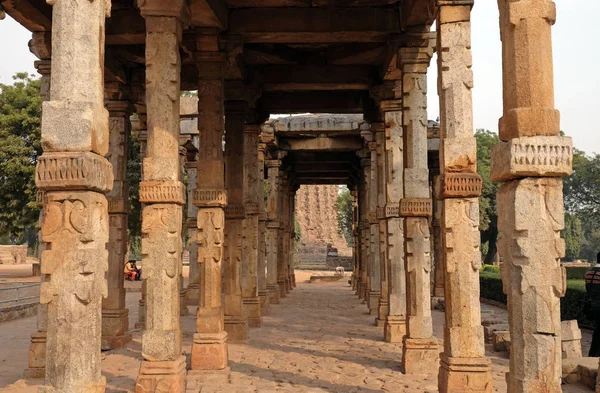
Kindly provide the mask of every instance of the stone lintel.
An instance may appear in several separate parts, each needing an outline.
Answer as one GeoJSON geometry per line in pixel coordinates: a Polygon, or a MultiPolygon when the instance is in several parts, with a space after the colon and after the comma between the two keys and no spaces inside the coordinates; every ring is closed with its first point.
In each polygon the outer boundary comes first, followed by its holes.
{"type": "Polygon", "coordinates": [[[497,182],[502,182],[527,177],[565,177],[572,174],[572,166],[573,146],[571,137],[551,136],[532,136],[512,139],[506,142],[500,142],[493,147],[492,154],[492,161],[491,180],[497,182]]]}
{"type": "Polygon", "coordinates": [[[241,219],[245,218],[245,210],[244,205],[228,205],[224,207],[225,218],[228,219],[241,219]]]}
{"type": "Polygon", "coordinates": [[[436,186],[437,198],[439,200],[449,198],[466,198],[479,197],[482,192],[482,180],[481,176],[475,173],[447,173],[441,175],[436,179],[438,183],[436,186]]]}
{"type": "Polygon", "coordinates": [[[227,194],[225,189],[211,189],[197,188],[193,190],[193,202],[194,206],[201,207],[225,207],[227,204],[227,194]]]}
{"type": "Polygon", "coordinates": [[[128,200],[120,199],[113,199],[107,198],[108,204],[108,213],[111,214],[125,214],[129,213],[129,205],[128,200]]]}
{"type": "Polygon", "coordinates": [[[449,6],[468,6],[473,7],[474,4],[474,0],[436,0],[437,4],[438,7],[449,6]]]}
{"type": "Polygon", "coordinates": [[[384,100],[380,102],[380,107],[381,111],[386,112],[402,112],[403,110],[403,103],[402,99],[396,99],[392,100],[384,100]]]}
{"type": "Polygon", "coordinates": [[[140,183],[139,198],[141,203],[155,204],[158,203],[172,203],[181,205],[185,204],[185,187],[180,181],[169,180],[171,181],[145,181],[140,183]]]}
{"type": "Polygon", "coordinates": [[[401,217],[425,217],[427,218],[432,216],[432,200],[428,198],[403,198],[400,202],[400,206],[399,208],[401,217]]]}
{"type": "Polygon", "coordinates": [[[112,166],[108,160],[101,156],[91,152],[48,152],[39,157],[36,169],[36,176],[35,181],[38,189],[44,191],[77,190],[84,190],[95,191],[106,193],[112,190],[114,176],[113,175],[112,166]]]}
{"type": "Polygon", "coordinates": [[[254,202],[246,202],[244,205],[245,214],[248,215],[259,215],[260,213],[258,203],[254,202]]]}

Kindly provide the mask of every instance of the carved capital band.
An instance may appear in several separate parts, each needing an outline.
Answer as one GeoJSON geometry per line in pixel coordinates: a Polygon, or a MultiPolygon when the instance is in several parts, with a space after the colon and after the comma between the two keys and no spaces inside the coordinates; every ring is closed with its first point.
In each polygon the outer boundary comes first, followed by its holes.
{"type": "Polygon", "coordinates": [[[120,199],[112,199],[108,198],[108,213],[111,214],[127,214],[129,211],[129,207],[128,200],[120,199]]]}
{"type": "Polygon", "coordinates": [[[427,198],[403,198],[400,202],[399,208],[400,210],[400,216],[405,217],[432,217],[432,200],[427,198]]]}
{"type": "Polygon", "coordinates": [[[534,136],[511,139],[507,142],[500,142],[493,147],[492,154],[492,162],[491,179],[496,182],[500,182],[528,177],[565,177],[572,174],[572,160],[573,152],[572,139],[568,137],[554,136],[534,136]]]}
{"type": "Polygon", "coordinates": [[[268,216],[266,211],[264,211],[259,214],[259,221],[264,221],[264,222],[268,221],[268,216]]]}
{"type": "Polygon", "coordinates": [[[400,208],[398,204],[388,204],[384,207],[379,207],[377,210],[377,218],[379,219],[396,218],[400,217],[400,208]]]}
{"type": "Polygon", "coordinates": [[[380,102],[380,107],[381,111],[386,112],[397,112],[397,111],[401,112],[403,109],[403,103],[401,99],[397,99],[393,100],[384,100],[380,102]]]}
{"type": "Polygon", "coordinates": [[[280,221],[268,220],[266,224],[266,228],[269,229],[279,229],[280,227],[280,221]]]}
{"type": "Polygon", "coordinates": [[[225,207],[227,204],[227,195],[225,189],[201,189],[197,188],[193,190],[193,202],[194,206],[201,207],[225,207]]]}
{"type": "Polygon", "coordinates": [[[376,212],[369,212],[367,215],[367,220],[368,224],[378,224],[379,222],[379,220],[376,212]]]}
{"type": "Polygon", "coordinates": [[[462,198],[479,197],[482,192],[482,180],[481,176],[475,173],[448,173],[441,175],[437,178],[439,183],[437,189],[438,195],[438,199],[455,198],[462,198]]]}
{"type": "Polygon", "coordinates": [[[259,215],[260,213],[258,203],[252,202],[248,202],[244,204],[245,214],[248,215],[259,215]]]}
{"type": "Polygon", "coordinates": [[[228,219],[241,219],[245,218],[245,212],[244,205],[228,205],[224,207],[225,218],[228,219]]]}
{"type": "Polygon", "coordinates": [[[172,203],[181,205],[185,204],[185,187],[180,181],[167,181],[163,182],[159,181],[146,181],[140,183],[140,202],[145,203],[172,203]]]}
{"type": "Polygon", "coordinates": [[[43,154],[38,160],[36,171],[36,185],[39,190],[47,191],[52,190],[87,190],[105,193],[111,191],[113,184],[113,175],[112,166],[108,160],[101,156],[91,152],[49,152],[43,154]]]}
{"type": "Polygon", "coordinates": [[[279,160],[267,160],[266,159],[265,164],[267,167],[268,168],[279,168],[281,165],[281,161],[279,160]]]}

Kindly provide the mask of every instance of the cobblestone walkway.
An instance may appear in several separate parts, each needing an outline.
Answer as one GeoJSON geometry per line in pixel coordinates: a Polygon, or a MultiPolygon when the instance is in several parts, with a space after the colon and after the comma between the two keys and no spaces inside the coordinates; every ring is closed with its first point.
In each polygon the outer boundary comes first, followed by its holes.
{"type": "MultiPolygon", "coordinates": [[[[330,392],[366,392],[424,393],[437,392],[437,375],[427,374],[405,375],[400,372],[401,345],[381,342],[382,328],[374,327],[374,316],[368,315],[366,305],[360,302],[345,281],[327,284],[315,284],[299,283],[297,288],[278,305],[272,306],[272,315],[264,318],[264,327],[251,329],[250,339],[246,345],[229,345],[231,374],[207,376],[196,393],[215,393],[330,392]]],[[[107,353],[103,362],[103,374],[108,378],[106,393],[128,393],[133,391],[141,356],[141,332],[134,332],[134,340],[127,348],[107,353]]],[[[487,352],[493,362],[494,392],[506,392],[504,375],[509,365],[506,355],[493,352],[487,352]]],[[[189,354],[194,326],[194,317],[193,313],[183,319],[184,351],[189,354]]],[[[4,393],[27,393],[36,391],[34,385],[41,381],[20,381],[0,391],[4,393]]],[[[443,313],[434,310],[434,329],[438,340],[442,335],[443,313]]],[[[28,340],[22,340],[19,351],[12,355],[26,362],[28,340]]],[[[35,317],[20,321],[19,330],[26,328],[27,321],[30,325],[26,338],[35,327],[35,317]]],[[[578,386],[566,385],[563,392],[576,393],[590,391],[578,386]]],[[[133,307],[140,294],[128,294],[128,306],[133,307]]],[[[0,327],[0,336],[3,342],[7,337],[3,323],[0,327]]]]}

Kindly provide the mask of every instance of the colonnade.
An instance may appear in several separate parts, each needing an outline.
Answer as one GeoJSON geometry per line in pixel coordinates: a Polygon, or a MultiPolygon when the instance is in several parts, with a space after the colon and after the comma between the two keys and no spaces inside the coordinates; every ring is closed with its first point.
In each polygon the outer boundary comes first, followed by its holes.
{"type": "MultiPolygon", "coordinates": [[[[121,271],[127,248],[127,190],[125,178],[129,116],[134,110],[147,116],[140,200],[142,204],[142,256],[144,276],[142,360],[135,392],[182,392],[209,371],[227,370],[227,342],[245,342],[251,326],[260,326],[264,315],[293,289],[294,195],[298,185],[282,163],[286,153],[261,143],[260,125],[268,116],[257,110],[251,91],[230,95],[225,78],[227,54],[221,50],[216,29],[195,30],[192,59],[197,68],[199,149],[195,166],[187,165],[188,185],[183,185],[179,140],[179,110],[182,33],[189,20],[184,1],[146,0],[139,5],[146,24],[144,100],[121,77],[113,81],[104,72],[104,26],[110,11],[110,1],[72,2],[56,0],[53,4],[51,48],[49,36],[33,36],[44,86],[50,93],[43,105],[42,132],[43,155],[39,159],[35,178],[40,193],[43,250],[40,323],[31,343],[29,375],[45,373],[45,391],[59,393],[104,392],[100,350],[122,346],[130,339],[121,271]],[[181,347],[182,225],[190,230],[193,268],[187,298],[198,305],[189,371],[181,347]],[[189,221],[182,219],[187,200],[189,221]],[[265,203],[263,190],[265,177],[268,190],[265,203]]],[[[370,91],[378,107],[365,114],[372,126],[364,136],[359,181],[353,185],[355,262],[352,285],[382,328],[382,340],[403,345],[404,372],[439,371],[439,392],[492,392],[490,361],[485,357],[479,299],[480,250],[478,198],[483,184],[476,171],[476,147],[473,135],[470,24],[471,0],[437,0],[437,33],[410,33],[408,45],[398,50],[381,86],[370,91]],[[438,94],[440,98],[440,173],[431,192],[427,162],[426,72],[435,48],[438,54],[438,94]],[[439,224],[439,247],[435,247],[434,295],[445,297],[444,343],[441,352],[433,335],[430,305],[432,256],[430,224],[439,224]]],[[[492,178],[505,182],[498,197],[505,291],[508,295],[512,353],[508,378],[509,392],[560,391],[560,316],[558,302],[565,289],[564,271],[558,266],[565,247],[558,234],[564,225],[560,177],[571,173],[571,139],[559,136],[559,114],[554,107],[550,27],[555,21],[554,3],[546,0],[500,1],[503,53],[504,114],[500,122],[500,142],[493,152],[492,178]]]]}

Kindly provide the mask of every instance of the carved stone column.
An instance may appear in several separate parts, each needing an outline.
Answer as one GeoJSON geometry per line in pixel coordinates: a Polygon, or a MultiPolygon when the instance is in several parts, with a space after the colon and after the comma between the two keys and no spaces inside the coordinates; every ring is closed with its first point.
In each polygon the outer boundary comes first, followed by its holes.
{"type": "MultiPolygon", "coordinates": [[[[31,340],[28,359],[28,366],[24,371],[24,378],[43,378],[45,373],[47,332],[47,315],[48,305],[39,303],[38,307],[37,318],[37,329],[31,336],[31,340]]],[[[43,102],[50,100],[51,58],[51,32],[34,32],[29,43],[30,50],[39,60],[34,62],[34,66],[41,76],[40,83],[40,94],[43,102]]],[[[40,209],[39,221],[40,227],[44,220],[43,211],[44,213],[43,205],[44,197],[42,191],[38,191],[36,199],[37,205],[40,209]]],[[[40,259],[45,247],[42,237],[41,230],[38,234],[39,247],[38,248],[38,256],[40,259]]],[[[42,283],[45,281],[46,277],[43,273],[40,278],[42,283]]]]}
{"type": "Polygon", "coordinates": [[[259,143],[258,154],[258,205],[259,216],[258,243],[258,260],[257,265],[258,287],[258,294],[260,301],[261,315],[270,315],[270,305],[269,296],[267,288],[267,277],[266,273],[267,263],[267,232],[267,214],[265,208],[265,193],[264,189],[266,145],[263,143],[259,143]]]}
{"type": "Polygon", "coordinates": [[[248,321],[243,309],[242,282],[243,236],[244,232],[245,218],[243,191],[244,175],[244,122],[247,106],[245,102],[239,101],[227,101],[225,107],[226,135],[225,133],[226,185],[228,197],[228,205],[225,209],[224,250],[224,256],[225,330],[228,334],[228,341],[233,342],[245,342],[248,337],[248,321]]]}
{"type": "MultiPolygon", "coordinates": [[[[370,245],[369,252],[368,275],[369,283],[368,306],[370,315],[377,314],[379,305],[379,301],[381,294],[381,271],[379,245],[379,220],[377,219],[378,185],[378,169],[377,142],[369,142],[370,155],[371,159],[368,208],[369,207],[367,219],[369,223],[369,239],[370,245]]],[[[375,140],[375,130],[372,131],[375,140]]]]}
{"type": "Polygon", "coordinates": [[[290,292],[296,286],[294,269],[295,251],[296,246],[295,241],[295,226],[296,192],[300,186],[294,184],[290,191],[290,223],[289,227],[290,229],[290,248],[288,262],[288,270],[290,286],[289,285],[290,292]]]}
{"type": "Polygon", "coordinates": [[[441,355],[439,378],[439,393],[455,393],[469,391],[492,393],[492,383],[489,360],[485,358],[485,351],[480,311],[479,290],[479,272],[481,265],[478,197],[481,193],[481,178],[476,172],[476,142],[473,136],[472,93],[473,82],[470,31],[470,6],[465,0],[438,0],[439,12],[437,19],[438,91],[440,98],[440,143],[440,185],[435,187],[442,202],[441,224],[442,228],[441,239],[446,267],[445,296],[445,318],[444,351],[441,355]]]}
{"type": "Polygon", "coordinates": [[[358,188],[356,185],[351,189],[352,201],[352,226],[353,248],[353,269],[351,285],[352,290],[358,293],[359,282],[360,260],[360,251],[359,253],[360,246],[358,232],[358,188]]]}
{"type": "Polygon", "coordinates": [[[142,340],[142,362],[136,384],[135,393],[141,393],[167,391],[175,393],[185,391],[185,357],[182,353],[180,318],[180,286],[182,241],[181,237],[182,221],[182,206],[185,202],[185,189],[180,180],[179,143],[180,71],[181,63],[179,53],[182,26],[183,2],[165,4],[157,0],[146,0],[140,8],[146,23],[146,94],[147,116],[147,154],[143,161],[144,177],[140,185],[140,202],[144,204],[142,210],[142,252],[143,276],[146,286],[146,324],[142,340]]]}
{"type": "Polygon", "coordinates": [[[225,189],[223,144],[224,124],[224,91],[223,74],[225,66],[226,56],[218,51],[217,34],[207,36],[201,34],[197,38],[197,52],[195,58],[198,71],[198,126],[200,141],[197,165],[196,188],[193,193],[193,202],[197,209],[197,235],[198,257],[197,262],[199,266],[199,304],[197,312],[196,327],[192,345],[191,369],[188,373],[188,389],[197,381],[201,383],[204,377],[201,370],[221,370],[227,367],[228,359],[227,334],[224,327],[224,311],[222,301],[222,267],[225,217],[224,208],[228,202],[225,189]]]}
{"type": "MultiPolygon", "coordinates": [[[[183,269],[183,258],[181,258],[182,266],[180,270],[179,285],[180,307],[180,316],[185,316],[189,315],[189,310],[187,304],[187,289],[184,284],[183,269]]],[[[180,175],[180,179],[184,179],[186,172],[185,166],[187,161],[187,149],[183,146],[179,146],[179,153],[180,175]]],[[[187,202],[187,197],[188,195],[186,186],[185,193],[185,199],[187,202]]],[[[184,242],[183,233],[182,234],[182,253],[183,251],[183,246],[184,242]]]]}
{"type": "Polygon", "coordinates": [[[511,336],[510,370],[506,377],[509,393],[540,392],[561,393],[561,342],[560,299],[566,292],[565,270],[560,265],[560,260],[565,254],[565,244],[559,233],[564,227],[564,213],[561,177],[568,176],[572,173],[572,139],[560,136],[560,115],[554,104],[553,67],[551,28],[556,19],[555,3],[549,0],[526,0],[512,1],[500,0],[499,4],[503,59],[503,116],[498,124],[500,141],[492,151],[492,181],[505,182],[498,192],[499,253],[503,258],[502,272],[504,291],[507,295],[511,336]]]}
{"type": "Polygon", "coordinates": [[[129,201],[129,187],[126,176],[128,153],[128,143],[131,130],[130,118],[133,108],[131,102],[124,100],[116,100],[123,94],[115,83],[106,86],[106,106],[109,112],[109,152],[107,157],[113,168],[114,182],[113,189],[107,194],[109,217],[109,235],[108,254],[109,267],[107,276],[108,282],[108,295],[102,304],[102,350],[109,350],[123,347],[133,337],[128,333],[129,323],[129,313],[125,305],[125,293],[123,268],[128,258],[128,223],[129,201]]]}
{"type": "Polygon", "coordinates": [[[386,194],[385,201],[385,211],[387,242],[387,256],[388,310],[384,326],[384,340],[388,342],[401,343],[406,333],[406,316],[407,312],[406,295],[406,279],[404,253],[404,232],[403,219],[399,214],[399,205],[404,195],[403,180],[404,162],[402,116],[401,80],[394,80],[392,89],[394,93],[393,99],[382,101],[381,106],[385,123],[385,154],[386,158],[385,189],[386,194]]]}
{"type": "Polygon", "coordinates": [[[444,298],[445,278],[445,264],[443,260],[444,255],[441,243],[441,203],[435,196],[432,198],[433,208],[433,216],[432,220],[433,236],[434,273],[433,288],[432,294],[434,298],[444,298]]]}
{"type": "Polygon", "coordinates": [[[271,304],[279,304],[280,299],[278,283],[277,266],[280,252],[279,239],[280,214],[281,212],[279,202],[280,187],[279,168],[282,162],[279,160],[267,160],[266,163],[268,174],[268,187],[267,214],[268,220],[266,224],[267,230],[267,290],[271,304]]]}
{"type": "Polygon", "coordinates": [[[433,51],[436,35],[426,34],[424,38],[430,38],[432,45],[421,48],[401,48],[399,54],[402,72],[404,144],[405,148],[404,197],[400,204],[400,215],[404,217],[406,246],[405,253],[407,296],[407,330],[403,342],[403,368],[406,373],[436,372],[439,367],[439,351],[437,341],[433,334],[431,311],[430,273],[431,269],[431,245],[429,227],[429,219],[432,214],[432,201],[430,197],[427,155],[427,71],[433,51]]]}
{"type": "Polygon", "coordinates": [[[280,170],[280,176],[281,180],[280,185],[279,202],[281,214],[281,224],[278,233],[278,243],[281,251],[278,255],[277,268],[277,280],[280,298],[286,297],[288,290],[288,280],[287,263],[289,255],[290,234],[289,227],[290,220],[289,211],[290,200],[289,197],[290,184],[286,172],[280,170]]]}
{"type": "MultiPolygon", "coordinates": [[[[138,113],[138,117],[140,129],[138,135],[138,139],[140,143],[140,159],[142,163],[146,156],[147,150],[147,113],[138,113]]],[[[142,283],[141,297],[139,301],[138,314],[138,320],[135,324],[135,329],[145,329],[146,315],[146,290],[147,286],[145,280],[143,280],[142,283]]],[[[141,180],[144,181],[144,177],[143,164],[141,168],[141,180]]]]}
{"type": "Polygon", "coordinates": [[[186,300],[188,305],[199,305],[200,297],[200,265],[198,262],[198,225],[197,227],[198,208],[194,203],[194,192],[197,188],[197,161],[186,162],[186,169],[188,181],[187,186],[187,228],[188,234],[187,249],[189,253],[189,279],[187,289],[186,300]]]}
{"type": "Polygon", "coordinates": [[[260,130],[260,124],[245,124],[244,129],[244,203],[246,215],[244,234],[244,253],[242,263],[242,291],[244,312],[248,319],[248,325],[252,327],[262,327],[262,319],[260,301],[258,294],[258,255],[259,207],[259,193],[262,189],[262,181],[259,185],[258,172],[258,145],[260,130]]]}
{"type": "Polygon", "coordinates": [[[40,292],[40,303],[47,306],[45,382],[40,391],[58,393],[99,393],[104,391],[105,379],[101,374],[101,358],[100,354],[102,319],[101,314],[102,298],[107,296],[106,274],[108,267],[108,204],[104,194],[112,189],[113,175],[110,163],[104,157],[109,151],[108,114],[104,106],[104,83],[103,79],[105,18],[110,15],[110,2],[102,0],[91,2],[71,2],[57,0],[52,2],[52,67],[50,100],[43,103],[41,139],[44,152],[38,160],[35,177],[37,189],[43,192],[43,208],[41,228],[42,240],[45,244],[41,262],[42,282],[40,292]]]}
{"type": "Polygon", "coordinates": [[[359,201],[361,229],[361,291],[358,296],[366,302],[368,301],[370,283],[368,278],[370,258],[370,224],[368,220],[369,216],[369,198],[371,179],[371,163],[370,152],[368,148],[363,150],[363,154],[364,158],[361,159],[361,164],[363,171],[361,185],[362,191],[359,195],[359,201]]]}

